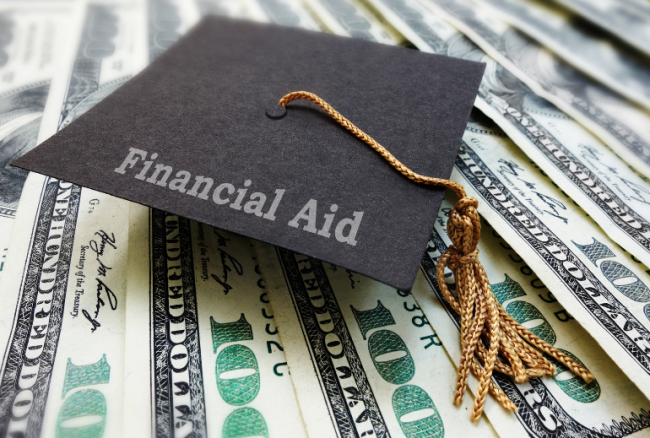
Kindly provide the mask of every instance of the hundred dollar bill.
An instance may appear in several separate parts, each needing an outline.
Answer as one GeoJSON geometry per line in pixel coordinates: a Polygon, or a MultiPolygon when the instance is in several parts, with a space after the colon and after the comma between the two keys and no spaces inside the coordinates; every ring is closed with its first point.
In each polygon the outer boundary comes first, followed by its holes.
{"type": "Polygon", "coordinates": [[[524,152],[533,160],[604,229],[611,238],[647,265],[650,265],[650,185],[582,127],[539,96],[447,23],[413,0],[370,0],[393,26],[421,50],[483,62],[488,65],[474,105],[500,125],[524,152]]]}
{"type": "MultiPolygon", "coordinates": [[[[517,406],[519,413],[510,415],[507,421],[493,419],[493,414],[502,414],[503,408],[491,400],[486,406],[486,413],[500,436],[569,437],[614,437],[647,435],[650,427],[650,403],[626,375],[620,372],[614,360],[607,355],[585,328],[570,316],[531,268],[495,230],[484,221],[479,243],[480,257],[496,297],[513,317],[540,337],[577,360],[595,374],[597,379],[588,384],[558,363],[557,374],[551,378],[533,379],[526,383],[517,384],[509,377],[495,372],[493,379],[517,406]]],[[[453,195],[444,200],[415,284],[412,293],[454,361],[458,364],[461,354],[459,338],[460,321],[443,297],[437,283],[436,266],[438,259],[451,243],[446,233],[447,213],[453,204],[453,195]]],[[[476,138],[504,135],[474,123],[470,123],[466,142],[476,138]]],[[[447,283],[453,291],[456,287],[451,272],[447,271],[447,283]]],[[[491,147],[489,142],[471,143],[474,149],[491,147]]],[[[477,382],[473,378],[469,388],[476,388],[477,382]]]]}
{"type": "Polygon", "coordinates": [[[335,34],[348,36],[371,41],[394,45],[403,42],[404,38],[387,23],[382,18],[375,15],[364,5],[360,3],[354,3],[343,0],[305,0],[306,5],[311,9],[323,26],[335,34]]]}
{"type": "Polygon", "coordinates": [[[239,0],[245,5],[246,9],[247,18],[257,21],[272,23],[288,26],[303,28],[317,31],[322,29],[309,12],[302,4],[299,0],[239,0]]]}
{"type": "Polygon", "coordinates": [[[145,20],[142,25],[144,32],[137,37],[136,51],[140,69],[145,67],[156,59],[172,45],[198,21],[200,15],[197,5],[194,1],[172,0],[144,0],[146,4],[146,13],[145,20]]]}
{"type": "MultiPolygon", "coordinates": [[[[128,211],[126,202],[61,181],[31,173],[27,179],[17,214],[10,249],[11,258],[2,281],[3,305],[0,311],[0,346],[4,352],[0,373],[0,436],[89,436],[122,437],[124,318],[128,211]]],[[[61,68],[53,79],[39,134],[39,142],[45,139],[73,120],[126,80],[132,73],[133,64],[132,53],[137,7],[131,2],[92,1],[78,4],[76,24],[72,26],[73,44],[60,49],[61,68]]]]}
{"type": "Polygon", "coordinates": [[[644,0],[556,0],[557,2],[581,15],[646,54],[650,54],[650,3],[644,0]]]}
{"type": "Polygon", "coordinates": [[[517,252],[554,295],[544,295],[547,300],[557,299],[566,310],[555,313],[555,322],[566,322],[575,318],[596,340],[646,396],[650,395],[650,275],[649,269],[608,238],[594,222],[580,209],[575,207],[573,201],[553,184],[540,168],[533,163],[496,127],[488,128],[489,119],[482,117],[486,120],[479,124],[476,120],[468,125],[451,178],[462,184],[470,195],[479,200],[479,211],[517,252]]]}
{"type": "Polygon", "coordinates": [[[58,59],[57,52],[66,46],[72,8],[71,2],[54,1],[47,3],[11,1],[0,3],[0,101],[0,275],[1,277],[6,257],[12,228],[21,192],[28,172],[8,165],[14,160],[35,146],[51,80],[54,74],[58,59]]]}
{"type": "Polygon", "coordinates": [[[125,397],[130,407],[125,409],[125,428],[131,436],[239,438],[246,436],[273,436],[306,437],[294,391],[267,294],[249,239],[167,213],[133,204],[131,211],[126,369],[127,377],[125,397]]]}
{"type": "Polygon", "coordinates": [[[528,86],[538,95],[543,97],[589,129],[626,161],[646,176],[650,176],[650,112],[627,101],[600,84],[590,79],[563,62],[546,49],[481,8],[464,0],[423,0],[423,4],[469,37],[492,57],[528,86]]]}
{"type": "Polygon", "coordinates": [[[348,270],[282,249],[254,241],[260,264],[307,431],[310,437],[387,437],[391,436],[424,437],[461,436],[466,433],[473,437],[497,436],[485,416],[477,423],[470,423],[467,417],[473,398],[467,395],[460,410],[452,404],[456,372],[441,343],[411,296],[348,270]]]}
{"type": "Polygon", "coordinates": [[[592,77],[629,99],[650,108],[650,69],[648,57],[623,44],[616,44],[592,24],[578,15],[553,3],[540,0],[477,0],[494,14],[547,47],[567,62],[587,75],[592,77]]]}
{"type": "Polygon", "coordinates": [[[233,18],[247,18],[247,12],[243,1],[239,0],[197,0],[196,2],[201,15],[212,14],[225,16],[233,18]]]}

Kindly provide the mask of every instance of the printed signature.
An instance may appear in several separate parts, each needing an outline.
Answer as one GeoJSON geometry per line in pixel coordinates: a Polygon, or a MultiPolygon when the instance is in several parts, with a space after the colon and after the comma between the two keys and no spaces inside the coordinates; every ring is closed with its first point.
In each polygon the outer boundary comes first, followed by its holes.
{"type": "Polygon", "coordinates": [[[107,250],[113,249],[117,249],[116,239],[113,233],[109,234],[103,230],[100,230],[94,234],[99,238],[89,241],[89,248],[96,254],[95,260],[98,262],[96,282],[96,296],[97,298],[93,315],[85,309],[82,310],[82,314],[92,324],[91,332],[95,332],[101,325],[98,319],[101,309],[105,306],[107,302],[112,310],[117,310],[118,300],[116,295],[110,288],[100,277],[107,277],[107,272],[113,268],[105,264],[102,258],[107,250]]]}
{"type": "MultiPolygon", "coordinates": [[[[211,273],[211,277],[220,285],[225,289],[223,291],[225,295],[234,288],[228,283],[229,273],[234,272],[239,275],[243,275],[243,268],[240,262],[221,248],[216,249],[219,253],[222,266],[222,273],[220,277],[211,273]]],[[[214,228],[214,232],[217,236],[217,243],[219,247],[226,246],[229,239],[225,238],[214,228]]]]}

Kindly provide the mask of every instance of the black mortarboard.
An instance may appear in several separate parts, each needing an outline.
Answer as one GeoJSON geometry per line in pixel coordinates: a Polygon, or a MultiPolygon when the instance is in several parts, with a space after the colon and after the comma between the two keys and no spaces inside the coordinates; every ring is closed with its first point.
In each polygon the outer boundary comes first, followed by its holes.
{"type": "Polygon", "coordinates": [[[410,291],[443,195],[443,189],[420,185],[399,174],[389,163],[310,102],[289,103],[286,117],[277,120],[268,116],[283,95],[300,89],[317,94],[419,174],[448,179],[484,69],[482,64],[363,41],[290,28],[208,17],[150,66],[67,127],[12,164],[297,251],[362,273],[402,290],[410,291]]]}

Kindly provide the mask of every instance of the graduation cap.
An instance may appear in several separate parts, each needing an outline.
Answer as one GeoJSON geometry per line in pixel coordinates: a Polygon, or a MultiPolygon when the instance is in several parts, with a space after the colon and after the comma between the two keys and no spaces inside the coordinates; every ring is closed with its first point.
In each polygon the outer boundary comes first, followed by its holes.
{"type": "Polygon", "coordinates": [[[306,90],[319,95],[376,140],[416,173],[448,179],[484,69],[483,64],[364,41],[285,27],[208,17],[142,72],[54,136],[13,163],[14,165],[280,246],[359,272],[402,290],[411,289],[445,189],[420,185],[399,174],[378,154],[339,125],[313,103],[296,101],[287,106],[286,117],[276,118],[279,98],[291,91],[306,90]]]}

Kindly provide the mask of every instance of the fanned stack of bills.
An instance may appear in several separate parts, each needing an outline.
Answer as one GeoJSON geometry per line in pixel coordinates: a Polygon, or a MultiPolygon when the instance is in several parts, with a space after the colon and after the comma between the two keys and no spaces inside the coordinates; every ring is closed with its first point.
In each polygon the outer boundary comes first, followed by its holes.
{"type": "MultiPolygon", "coordinates": [[[[29,1],[7,0],[0,3],[0,339],[0,436],[14,437],[465,437],[605,437],[650,436],[650,64],[650,2],[643,0],[69,0],[29,1]],[[532,332],[577,360],[597,377],[589,385],[559,363],[555,376],[519,384],[497,372],[492,379],[519,408],[514,415],[489,398],[481,420],[468,421],[474,394],[467,394],[461,407],[452,403],[460,351],[460,320],[443,297],[436,278],[436,262],[451,243],[444,226],[455,195],[448,193],[440,210],[413,290],[408,294],[334,265],[64,182],[10,167],[9,163],[70,123],[157,58],[205,14],[276,23],[483,62],[488,65],[451,176],[478,200],[484,228],[478,248],[494,293],[507,312],[532,332]]],[[[450,270],[447,285],[456,289],[450,270]]]]}

